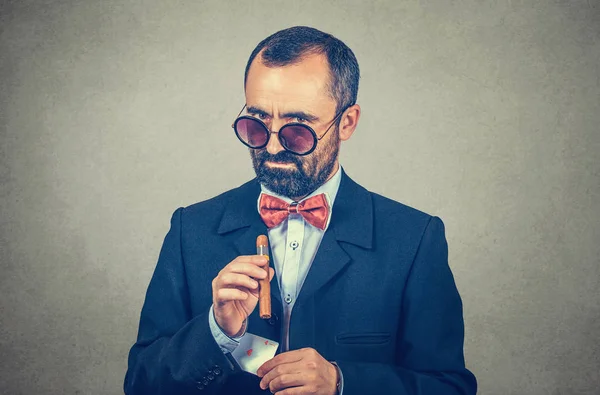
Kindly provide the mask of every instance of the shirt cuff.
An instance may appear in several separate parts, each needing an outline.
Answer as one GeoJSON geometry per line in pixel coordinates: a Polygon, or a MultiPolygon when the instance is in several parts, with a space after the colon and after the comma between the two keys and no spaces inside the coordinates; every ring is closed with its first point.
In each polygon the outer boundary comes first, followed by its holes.
{"type": "Polygon", "coordinates": [[[223,353],[232,353],[236,349],[240,342],[241,338],[245,335],[247,327],[247,319],[243,325],[243,332],[241,336],[235,337],[229,337],[218,325],[214,316],[213,306],[211,305],[209,313],[209,323],[210,329],[214,339],[221,349],[223,353]]]}
{"type": "Polygon", "coordinates": [[[339,386],[339,390],[338,395],[342,395],[343,393],[343,386],[344,382],[343,378],[343,374],[341,370],[341,369],[336,362],[332,361],[330,361],[336,368],[338,372],[339,376],[339,381],[340,385],[339,386]]]}

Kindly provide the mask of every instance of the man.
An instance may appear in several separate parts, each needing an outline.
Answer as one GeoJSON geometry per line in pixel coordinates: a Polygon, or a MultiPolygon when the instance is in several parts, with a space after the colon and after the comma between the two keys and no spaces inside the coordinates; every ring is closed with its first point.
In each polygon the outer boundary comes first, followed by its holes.
{"type": "Polygon", "coordinates": [[[310,27],[296,27],[280,31],[262,41],[250,56],[245,75],[246,115],[238,116],[233,125],[236,135],[249,149],[257,178],[210,200],[175,210],[142,310],[137,341],[131,350],[124,388],[127,394],[257,394],[262,393],[343,395],[386,394],[476,394],[476,380],[464,365],[462,304],[447,262],[447,248],[441,220],[365,190],[346,175],[338,163],[340,143],[350,138],[359,122],[360,108],[356,103],[359,71],[353,52],[338,39],[310,27]],[[259,368],[256,375],[242,371],[231,355],[244,337],[256,335],[279,342],[278,353],[259,368]],[[267,278],[271,281],[273,316],[268,321],[258,317],[258,280],[267,278]],[[265,258],[254,254],[257,235],[268,234],[271,250],[270,267],[265,258]]]}

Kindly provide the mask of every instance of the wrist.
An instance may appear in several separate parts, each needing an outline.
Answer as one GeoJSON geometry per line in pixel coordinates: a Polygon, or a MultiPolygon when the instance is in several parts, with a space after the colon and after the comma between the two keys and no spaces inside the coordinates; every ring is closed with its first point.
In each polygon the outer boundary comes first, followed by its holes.
{"type": "Polygon", "coordinates": [[[247,319],[244,319],[240,328],[235,334],[231,335],[227,333],[226,333],[229,337],[234,338],[238,338],[245,334],[246,329],[247,319]]]}
{"type": "Polygon", "coordinates": [[[215,322],[219,328],[224,334],[230,338],[235,338],[240,337],[244,334],[245,334],[247,323],[247,319],[244,319],[241,324],[240,329],[235,332],[234,332],[228,328],[226,328],[219,322],[219,318],[218,318],[216,313],[213,309],[213,317],[215,321],[215,322]]]}
{"type": "Polygon", "coordinates": [[[341,374],[340,369],[336,362],[330,361],[330,363],[333,367],[334,369],[335,383],[335,388],[333,393],[334,395],[338,395],[340,394],[341,384],[341,374]]]}

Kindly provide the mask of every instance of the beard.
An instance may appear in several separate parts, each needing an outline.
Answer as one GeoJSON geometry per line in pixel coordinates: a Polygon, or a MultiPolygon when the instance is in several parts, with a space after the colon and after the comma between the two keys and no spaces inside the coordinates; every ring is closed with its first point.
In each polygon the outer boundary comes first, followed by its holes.
{"type": "Polygon", "coordinates": [[[339,152],[340,142],[337,125],[327,142],[318,142],[317,147],[311,154],[304,156],[296,155],[284,150],[274,155],[267,152],[266,148],[257,150],[251,149],[250,153],[253,165],[258,181],[274,193],[294,199],[298,199],[308,195],[325,183],[334,169],[339,152]],[[292,167],[285,168],[275,167],[270,167],[264,164],[268,161],[278,163],[292,164],[292,167]]]}

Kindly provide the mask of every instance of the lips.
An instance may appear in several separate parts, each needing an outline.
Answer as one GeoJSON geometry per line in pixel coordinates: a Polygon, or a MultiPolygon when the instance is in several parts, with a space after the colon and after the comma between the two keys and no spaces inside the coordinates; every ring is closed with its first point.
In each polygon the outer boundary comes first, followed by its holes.
{"type": "Polygon", "coordinates": [[[294,163],[290,162],[279,162],[269,161],[265,161],[264,163],[271,166],[283,167],[284,166],[295,165],[294,163]]]}

